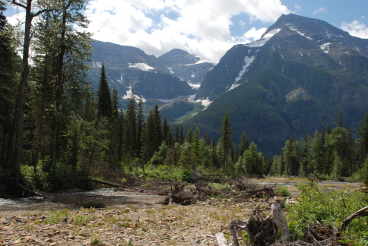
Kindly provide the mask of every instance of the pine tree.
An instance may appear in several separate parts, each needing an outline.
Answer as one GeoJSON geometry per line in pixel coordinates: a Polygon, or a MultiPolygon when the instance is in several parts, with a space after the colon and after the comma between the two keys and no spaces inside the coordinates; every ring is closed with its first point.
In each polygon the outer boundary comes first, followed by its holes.
{"type": "Polygon", "coordinates": [[[299,163],[296,146],[295,141],[291,140],[287,140],[283,149],[283,160],[285,161],[287,173],[288,175],[297,176],[300,166],[299,168],[299,163]]]}
{"type": "Polygon", "coordinates": [[[12,30],[8,24],[6,18],[3,13],[5,9],[2,1],[0,1],[0,194],[18,192],[17,181],[18,183],[21,175],[20,174],[19,166],[12,161],[13,153],[14,149],[8,148],[11,141],[12,134],[14,131],[12,123],[14,118],[13,117],[14,102],[13,91],[15,91],[15,56],[16,58],[12,30]]]}
{"type": "Polygon", "coordinates": [[[137,154],[138,145],[137,132],[137,105],[135,100],[131,99],[128,104],[125,121],[126,119],[126,129],[125,127],[126,135],[126,143],[127,151],[131,157],[135,157],[137,154]]]}
{"type": "Polygon", "coordinates": [[[228,114],[224,116],[223,124],[221,142],[222,148],[224,152],[224,163],[225,169],[232,161],[232,155],[233,151],[232,140],[232,134],[230,122],[228,114]]]}
{"type": "Polygon", "coordinates": [[[368,159],[366,159],[363,165],[363,167],[361,171],[362,179],[365,185],[368,187],[368,159]]]}
{"type": "Polygon", "coordinates": [[[368,151],[368,113],[364,118],[360,125],[359,132],[358,130],[359,136],[360,150],[360,154],[359,158],[362,163],[367,157],[368,151]]]}
{"type": "Polygon", "coordinates": [[[5,164],[7,159],[7,149],[6,144],[9,139],[9,134],[11,130],[12,112],[14,104],[14,99],[12,91],[16,90],[14,89],[15,68],[15,52],[14,45],[12,39],[12,32],[9,25],[8,25],[5,17],[3,14],[4,9],[4,4],[0,2],[0,69],[0,167],[5,164]]]}
{"type": "Polygon", "coordinates": [[[249,148],[250,144],[250,142],[247,137],[245,133],[244,132],[241,134],[239,146],[239,150],[240,154],[243,154],[245,150],[247,150],[249,148]]]}
{"type": "Polygon", "coordinates": [[[163,140],[162,125],[160,113],[157,105],[156,105],[153,111],[154,130],[154,149],[157,150],[161,144],[163,140]]]}
{"type": "Polygon", "coordinates": [[[105,66],[103,65],[101,69],[100,82],[98,93],[98,117],[105,117],[110,118],[112,115],[112,105],[110,91],[108,83],[106,77],[105,66]]]}
{"type": "Polygon", "coordinates": [[[143,102],[141,101],[140,100],[138,104],[137,117],[137,156],[140,156],[142,152],[143,141],[144,127],[145,122],[144,121],[144,115],[143,102]]]}
{"type": "Polygon", "coordinates": [[[335,152],[334,157],[333,165],[333,169],[332,173],[335,178],[344,177],[342,176],[347,176],[344,172],[344,164],[341,158],[337,152],[335,152]]]}
{"type": "Polygon", "coordinates": [[[262,154],[257,151],[257,147],[253,142],[250,146],[244,153],[240,158],[237,164],[236,165],[238,170],[242,172],[242,174],[247,175],[254,175],[261,176],[264,174],[265,168],[265,160],[262,154]]]}
{"type": "Polygon", "coordinates": [[[118,93],[116,89],[113,89],[112,92],[112,101],[111,99],[112,107],[112,117],[115,119],[117,119],[119,115],[119,106],[118,93]]]}

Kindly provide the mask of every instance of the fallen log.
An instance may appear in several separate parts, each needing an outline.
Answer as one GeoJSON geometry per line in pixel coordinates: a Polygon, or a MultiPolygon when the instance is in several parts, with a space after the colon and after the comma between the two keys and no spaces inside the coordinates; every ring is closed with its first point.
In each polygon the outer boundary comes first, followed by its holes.
{"type": "Polygon", "coordinates": [[[251,197],[264,198],[269,198],[267,199],[274,197],[275,195],[274,189],[270,187],[265,187],[265,188],[249,191],[248,190],[247,195],[251,197]]]}
{"type": "Polygon", "coordinates": [[[92,182],[99,184],[101,184],[109,186],[116,188],[126,188],[123,185],[115,183],[108,181],[98,179],[94,178],[89,178],[89,181],[92,182]]]}
{"type": "Polygon", "coordinates": [[[264,217],[259,209],[255,209],[252,215],[249,220],[245,222],[237,220],[231,222],[229,228],[233,238],[233,246],[239,246],[238,233],[241,231],[247,231],[250,241],[250,245],[254,246],[258,246],[271,245],[277,241],[286,242],[289,237],[289,232],[286,219],[284,215],[282,210],[280,201],[277,201],[271,205],[271,213],[268,217],[264,217]]]}
{"type": "Polygon", "coordinates": [[[339,232],[341,232],[345,231],[350,223],[356,218],[361,217],[368,216],[368,206],[365,207],[352,214],[346,218],[344,220],[342,223],[341,228],[340,226],[339,232]]]}
{"type": "Polygon", "coordinates": [[[224,233],[218,233],[215,235],[218,245],[219,246],[228,246],[227,241],[224,235],[224,233]]]}

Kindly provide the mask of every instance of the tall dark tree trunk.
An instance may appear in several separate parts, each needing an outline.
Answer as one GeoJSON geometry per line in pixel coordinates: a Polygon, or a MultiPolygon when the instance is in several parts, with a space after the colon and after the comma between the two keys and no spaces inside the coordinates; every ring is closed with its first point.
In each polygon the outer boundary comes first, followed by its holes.
{"type": "Polygon", "coordinates": [[[15,104],[13,124],[10,141],[8,149],[7,162],[7,169],[10,171],[9,176],[10,174],[8,185],[9,189],[9,193],[19,193],[21,184],[23,183],[20,173],[20,166],[22,155],[23,140],[24,116],[25,99],[26,95],[25,91],[28,85],[29,69],[29,53],[31,38],[31,31],[33,15],[32,12],[32,0],[27,0],[26,6],[24,6],[26,11],[24,34],[23,52],[22,69],[21,76],[17,91],[15,104]]]}
{"type": "Polygon", "coordinates": [[[54,131],[53,135],[54,137],[53,141],[52,156],[52,166],[55,166],[58,160],[60,160],[61,147],[63,146],[61,138],[63,127],[64,122],[63,107],[64,81],[64,58],[66,50],[65,40],[66,30],[67,14],[67,10],[71,4],[66,4],[63,1],[64,7],[63,5],[63,10],[61,28],[61,33],[59,43],[60,44],[59,51],[57,56],[56,65],[56,99],[55,103],[56,107],[56,111],[54,117],[54,131]]]}

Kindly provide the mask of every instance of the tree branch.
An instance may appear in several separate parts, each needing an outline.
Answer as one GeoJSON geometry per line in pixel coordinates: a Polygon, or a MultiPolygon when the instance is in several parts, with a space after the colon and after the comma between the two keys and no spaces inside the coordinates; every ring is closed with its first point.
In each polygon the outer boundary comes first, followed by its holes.
{"type": "Polygon", "coordinates": [[[25,9],[27,8],[27,6],[20,3],[15,0],[12,0],[12,4],[16,5],[25,9]]]}
{"type": "Polygon", "coordinates": [[[365,207],[354,213],[348,217],[344,220],[341,227],[339,231],[341,232],[345,230],[347,227],[352,221],[354,219],[358,217],[368,216],[368,206],[366,207],[365,207]]]}
{"type": "Polygon", "coordinates": [[[32,13],[32,16],[33,18],[38,16],[46,12],[49,12],[54,10],[56,9],[43,9],[36,12],[37,13],[32,13]]]}

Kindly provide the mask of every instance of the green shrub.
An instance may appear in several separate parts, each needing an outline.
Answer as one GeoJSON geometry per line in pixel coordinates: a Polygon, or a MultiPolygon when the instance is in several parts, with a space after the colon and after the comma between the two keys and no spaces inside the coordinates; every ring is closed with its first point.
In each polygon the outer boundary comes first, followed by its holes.
{"type": "Polygon", "coordinates": [[[288,189],[287,187],[283,186],[278,186],[276,189],[276,195],[286,197],[290,197],[291,195],[291,194],[288,189]]]}
{"type": "MultiPolygon", "coordinates": [[[[328,224],[338,228],[346,217],[365,206],[366,206],[368,199],[367,194],[359,192],[335,191],[322,191],[316,184],[309,184],[300,186],[301,193],[298,202],[289,208],[288,213],[289,228],[296,238],[301,238],[308,225],[318,223],[328,224]]],[[[368,227],[368,218],[360,218],[353,221],[343,236],[345,240],[349,241],[354,245],[365,245],[360,243],[364,238],[368,227]]]]}
{"type": "Polygon", "coordinates": [[[231,185],[229,184],[214,183],[210,183],[209,186],[213,189],[217,191],[230,191],[231,189],[231,185]]]}
{"type": "Polygon", "coordinates": [[[68,218],[70,214],[69,210],[65,210],[60,210],[51,212],[46,216],[45,223],[48,224],[58,224],[68,220],[68,218]]]}
{"type": "Polygon", "coordinates": [[[29,185],[30,186],[38,190],[55,191],[65,190],[75,188],[83,189],[87,190],[92,188],[92,185],[89,179],[87,172],[82,168],[78,166],[74,167],[71,165],[61,163],[57,163],[53,168],[49,168],[47,172],[45,171],[48,161],[49,160],[40,160],[35,166],[23,165],[21,167],[21,172],[23,176],[29,185]]]}

